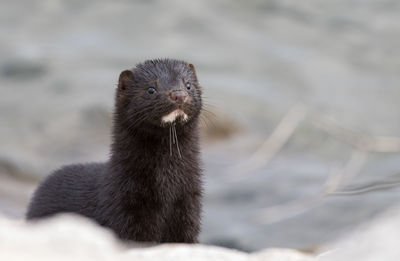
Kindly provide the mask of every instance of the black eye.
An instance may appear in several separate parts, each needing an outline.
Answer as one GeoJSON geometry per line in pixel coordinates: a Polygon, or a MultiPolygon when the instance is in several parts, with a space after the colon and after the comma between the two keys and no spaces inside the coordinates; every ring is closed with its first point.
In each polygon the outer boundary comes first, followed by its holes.
{"type": "Polygon", "coordinates": [[[190,82],[187,82],[185,85],[185,86],[189,91],[191,87],[191,86],[190,82]]]}
{"type": "Polygon", "coordinates": [[[147,92],[150,94],[154,94],[156,91],[156,89],[152,87],[148,88],[147,92]]]}

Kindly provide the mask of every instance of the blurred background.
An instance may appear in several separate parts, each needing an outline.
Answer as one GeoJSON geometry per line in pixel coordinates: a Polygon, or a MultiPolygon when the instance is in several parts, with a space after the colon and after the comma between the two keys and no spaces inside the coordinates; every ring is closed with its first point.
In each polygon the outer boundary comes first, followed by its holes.
{"type": "Polygon", "coordinates": [[[111,120],[116,84],[121,71],[147,59],[165,57],[184,59],[195,64],[200,82],[204,90],[206,112],[202,124],[202,152],[205,174],[205,198],[201,242],[252,251],[268,247],[289,247],[312,251],[333,241],[397,203],[400,197],[400,141],[400,2],[396,0],[309,0],[305,1],[273,0],[231,1],[225,0],[185,1],[181,0],[157,1],[32,0],[28,1],[1,1],[0,7],[0,214],[13,219],[22,219],[31,194],[41,179],[62,164],[107,160],[109,153],[111,120]]]}

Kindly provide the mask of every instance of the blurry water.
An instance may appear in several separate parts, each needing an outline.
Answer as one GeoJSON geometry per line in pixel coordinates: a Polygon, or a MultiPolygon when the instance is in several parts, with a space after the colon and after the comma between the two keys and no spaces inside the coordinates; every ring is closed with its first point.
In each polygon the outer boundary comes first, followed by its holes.
{"type": "MultiPolygon", "coordinates": [[[[266,225],[256,222],[254,217],[261,208],[317,194],[330,171],[344,165],[353,150],[350,146],[315,128],[308,119],[302,123],[282,151],[264,168],[240,181],[228,182],[221,175],[235,163],[244,159],[259,146],[294,104],[303,103],[312,112],[321,112],[333,118],[345,126],[367,135],[381,135],[400,136],[399,98],[400,66],[400,5],[397,0],[374,1],[315,1],[248,1],[234,3],[226,0],[208,1],[49,1],[6,1],[0,4],[0,145],[1,172],[15,175],[42,177],[61,164],[80,161],[105,160],[108,156],[109,132],[114,90],[119,72],[149,58],[170,57],[184,59],[194,63],[205,92],[207,108],[234,121],[241,131],[229,139],[205,142],[203,151],[206,177],[206,195],[202,242],[215,243],[251,250],[269,246],[310,247],[329,241],[399,200],[400,193],[396,190],[351,197],[333,197],[300,215],[266,225]]],[[[400,162],[398,154],[371,155],[356,182],[400,173],[400,162]]],[[[20,202],[19,211],[12,211],[5,192],[0,209],[17,216],[24,209],[20,202]]],[[[21,202],[26,202],[27,195],[21,193],[21,202]]]]}

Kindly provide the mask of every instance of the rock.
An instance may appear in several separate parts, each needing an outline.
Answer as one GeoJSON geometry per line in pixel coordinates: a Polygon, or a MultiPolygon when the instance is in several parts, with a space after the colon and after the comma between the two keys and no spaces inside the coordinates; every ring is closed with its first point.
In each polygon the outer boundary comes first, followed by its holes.
{"type": "Polygon", "coordinates": [[[251,260],[267,261],[272,261],[276,260],[283,261],[308,261],[315,260],[315,258],[309,255],[304,254],[296,250],[291,249],[287,249],[271,248],[272,249],[267,249],[262,251],[251,254],[252,258],[251,260]]]}
{"type": "Polygon", "coordinates": [[[177,261],[190,260],[194,261],[211,260],[242,261],[251,260],[249,255],[243,252],[236,250],[227,249],[219,247],[202,245],[189,245],[173,244],[171,245],[161,245],[156,247],[150,248],[137,249],[128,251],[125,256],[131,258],[131,260],[144,260],[149,261],[156,260],[177,261]]]}
{"type": "Polygon", "coordinates": [[[305,261],[312,260],[311,257],[294,250],[284,249],[271,249],[253,254],[249,254],[235,250],[227,249],[219,247],[202,245],[166,244],[150,247],[145,247],[141,245],[129,245],[123,244],[116,239],[111,232],[98,226],[89,220],[81,217],[69,215],[65,215],[34,223],[27,223],[23,221],[17,221],[4,218],[0,218],[0,260],[72,260],[76,261],[85,260],[139,260],[150,261],[154,260],[175,261],[185,260],[198,261],[202,260],[257,261],[305,261]]]}
{"type": "Polygon", "coordinates": [[[360,226],[355,232],[329,247],[325,253],[321,254],[318,260],[323,261],[351,260],[352,261],[374,261],[378,260],[391,261],[397,261],[400,257],[399,241],[400,227],[400,207],[388,211],[371,223],[360,226]]]}
{"type": "Polygon", "coordinates": [[[339,260],[364,261],[382,260],[389,261],[397,261],[400,255],[398,235],[400,230],[400,207],[388,212],[368,225],[361,226],[357,231],[329,246],[317,256],[308,255],[292,249],[284,249],[272,248],[250,254],[236,250],[207,245],[167,244],[158,245],[134,244],[123,243],[116,239],[111,231],[100,227],[88,219],[72,215],[61,215],[51,219],[33,223],[27,223],[23,221],[0,218],[0,260],[81,260],[138,260],[151,261],[159,260],[172,261],[189,260],[193,261],[212,260],[247,261],[335,261],[339,260]]]}
{"type": "Polygon", "coordinates": [[[118,252],[118,244],[110,232],[99,228],[94,224],[88,220],[79,217],[69,216],[61,216],[55,218],[37,223],[29,224],[22,221],[15,221],[4,219],[0,219],[0,260],[7,260],[89,260],[90,258],[98,260],[108,260],[118,252]]]}

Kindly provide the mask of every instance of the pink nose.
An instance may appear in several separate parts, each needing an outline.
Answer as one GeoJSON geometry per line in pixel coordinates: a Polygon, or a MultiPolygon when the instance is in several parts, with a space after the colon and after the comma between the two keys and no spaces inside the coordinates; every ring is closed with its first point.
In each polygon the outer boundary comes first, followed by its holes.
{"type": "Polygon", "coordinates": [[[170,94],[170,99],[174,102],[178,104],[182,104],[185,103],[188,97],[188,95],[185,91],[181,90],[175,90],[177,91],[172,91],[170,94]]]}

